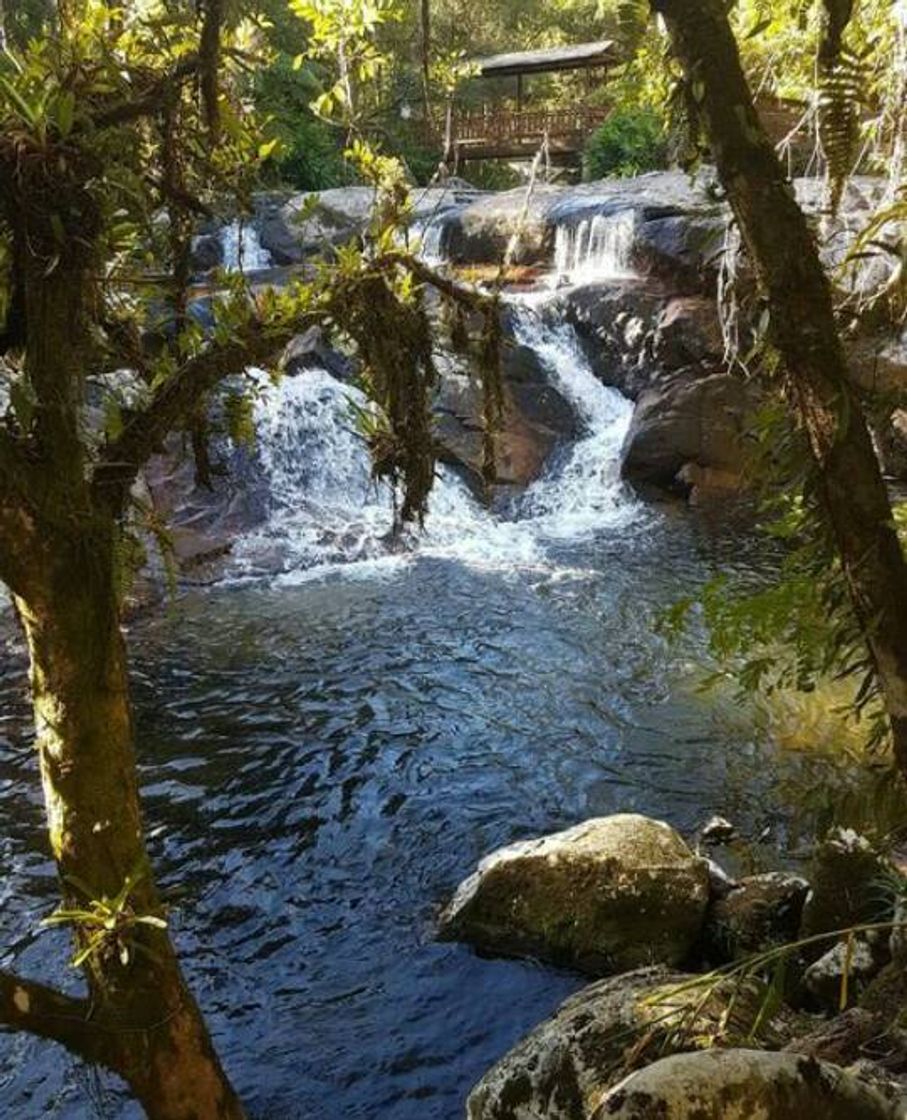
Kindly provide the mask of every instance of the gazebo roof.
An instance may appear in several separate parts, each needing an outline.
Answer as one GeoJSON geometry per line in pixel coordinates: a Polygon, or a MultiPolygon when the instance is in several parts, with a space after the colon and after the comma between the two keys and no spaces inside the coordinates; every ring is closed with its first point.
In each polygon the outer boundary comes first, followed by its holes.
{"type": "Polygon", "coordinates": [[[513,75],[539,73],[600,67],[618,61],[614,40],[603,40],[595,42],[528,51],[499,54],[475,61],[482,77],[500,77],[513,75]]]}

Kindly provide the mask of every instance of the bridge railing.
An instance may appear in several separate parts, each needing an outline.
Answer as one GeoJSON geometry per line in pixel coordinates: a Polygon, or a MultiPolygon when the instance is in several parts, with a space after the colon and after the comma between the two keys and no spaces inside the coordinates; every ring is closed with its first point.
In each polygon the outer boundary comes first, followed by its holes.
{"type": "Polygon", "coordinates": [[[551,139],[563,139],[587,135],[602,123],[608,115],[607,110],[582,106],[568,109],[549,109],[516,111],[497,109],[474,113],[459,113],[454,115],[452,131],[454,141],[459,144],[513,143],[539,141],[545,134],[551,139]]]}

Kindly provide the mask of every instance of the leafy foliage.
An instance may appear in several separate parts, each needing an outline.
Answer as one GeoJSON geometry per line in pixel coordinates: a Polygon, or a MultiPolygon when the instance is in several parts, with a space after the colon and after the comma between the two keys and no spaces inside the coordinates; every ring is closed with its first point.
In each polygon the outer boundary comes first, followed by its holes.
{"type": "Polygon", "coordinates": [[[865,632],[855,614],[830,532],[818,502],[816,473],[801,430],[797,428],[782,400],[765,406],[755,421],[749,474],[761,498],[764,530],[777,541],[781,551],[780,568],[770,585],[748,586],[724,575],[711,580],[698,595],[681,598],[660,617],[659,630],[672,641],[695,622],[704,626],[713,667],[701,683],[705,689],[722,682],[730,683],[740,698],[788,692],[813,693],[832,680],[846,685],[838,711],[842,719],[866,719],[868,747],[881,747],[889,730],[881,702],[875,668],[867,648],[865,632]]]}
{"type": "Polygon", "coordinates": [[[584,178],[595,179],[611,176],[630,176],[664,167],[667,163],[667,142],[662,121],[655,113],[647,109],[622,109],[615,112],[587,141],[583,156],[584,178]]]}
{"type": "Polygon", "coordinates": [[[830,208],[833,214],[837,212],[846,180],[855,165],[860,137],[860,114],[862,101],[863,77],[861,61],[845,43],[844,38],[854,7],[853,0],[824,0],[824,24],[818,51],[818,109],[819,135],[827,165],[830,190],[830,208]]]}

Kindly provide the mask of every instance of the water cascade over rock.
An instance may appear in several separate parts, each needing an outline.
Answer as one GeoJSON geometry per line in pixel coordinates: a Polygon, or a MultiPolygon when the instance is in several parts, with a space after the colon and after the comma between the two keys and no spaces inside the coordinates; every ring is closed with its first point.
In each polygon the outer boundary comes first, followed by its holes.
{"type": "Polygon", "coordinates": [[[598,214],[582,219],[576,224],[558,224],[555,233],[553,286],[558,287],[565,283],[578,284],[604,280],[633,277],[632,258],[635,230],[635,214],[631,209],[612,215],[598,214]]]}
{"type": "Polygon", "coordinates": [[[238,569],[249,573],[302,571],[325,565],[386,559],[392,562],[402,552],[454,556],[467,562],[497,566],[544,564],[550,544],[587,535],[601,528],[626,524],[639,516],[640,508],[620,481],[619,454],[630,420],[631,405],[617,392],[596,380],[569,324],[549,325],[533,307],[514,305],[515,339],[535,353],[552,385],[577,411],[582,432],[578,440],[555,455],[539,479],[496,513],[478,501],[452,467],[440,466],[424,531],[392,542],[392,495],[387,487],[373,483],[367,448],[357,429],[357,414],[369,406],[360,391],[322,369],[310,369],[275,383],[260,374],[256,416],[258,456],[267,497],[268,518],[239,541],[235,551],[238,569]]]}
{"type": "Polygon", "coordinates": [[[271,253],[262,246],[258,230],[251,224],[245,221],[235,220],[221,229],[219,236],[222,248],[223,266],[227,271],[249,273],[261,271],[270,267],[272,263],[271,253]]]}

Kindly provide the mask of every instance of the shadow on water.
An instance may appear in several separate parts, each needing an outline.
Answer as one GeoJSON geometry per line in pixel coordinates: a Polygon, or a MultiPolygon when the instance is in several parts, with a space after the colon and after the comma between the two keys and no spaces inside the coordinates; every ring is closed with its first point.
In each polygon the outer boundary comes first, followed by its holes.
{"type": "MultiPolygon", "coordinates": [[[[757,575],[772,564],[748,535],[668,507],[634,527],[556,546],[547,568],[490,569],[438,557],[415,557],[361,578],[327,575],[291,586],[247,585],[185,595],[167,613],[135,623],[131,634],[143,785],[152,847],[171,901],[177,942],[228,1066],[254,1117],[332,1117],[452,1120],[461,1116],[465,1094],[484,1069],[581,982],[577,977],[525,962],[482,960],[463,946],[435,944],[432,935],[435,909],[482,854],[501,843],[620,809],[653,813],[690,832],[713,811],[727,815],[750,837],[770,828],[762,856],[776,866],[807,841],[821,812],[803,793],[833,786],[834,765],[821,756],[778,752],[736,706],[732,712],[694,690],[689,650],[668,652],[651,633],[652,612],[720,567],[757,575]]],[[[54,901],[29,736],[21,658],[14,644],[0,679],[0,854],[4,869],[0,923],[4,961],[42,978],[59,974],[66,942],[33,930],[54,901]]],[[[133,1116],[135,1109],[42,1043],[7,1036],[0,1041],[0,1092],[9,1116],[133,1116]]]]}

